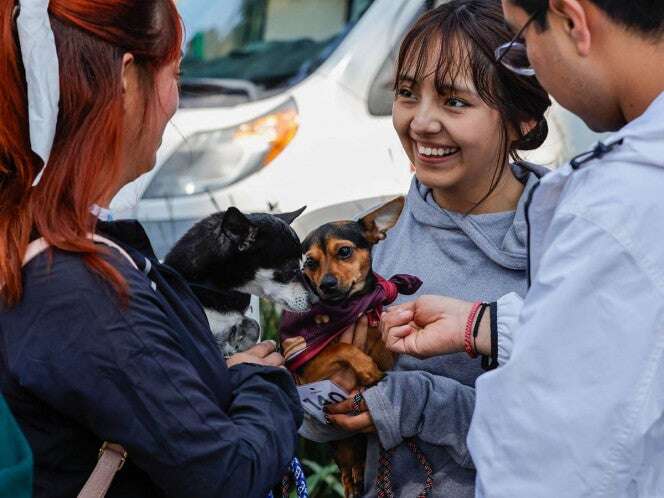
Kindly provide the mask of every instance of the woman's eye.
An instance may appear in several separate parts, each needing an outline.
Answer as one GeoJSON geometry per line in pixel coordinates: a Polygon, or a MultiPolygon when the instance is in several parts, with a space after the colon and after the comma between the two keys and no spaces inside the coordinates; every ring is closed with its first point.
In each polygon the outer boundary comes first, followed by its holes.
{"type": "Polygon", "coordinates": [[[463,108],[468,107],[468,104],[462,100],[457,98],[452,97],[452,98],[447,99],[446,104],[447,105],[451,107],[458,108],[463,108]]]}
{"type": "Polygon", "coordinates": [[[343,247],[338,250],[338,257],[342,259],[348,259],[352,254],[352,248],[350,247],[343,247]]]}
{"type": "Polygon", "coordinates": [[[413,97],[413,94],[411,90],[407,88],[399,88],[397,91],[397,96],[406,98],[410,98],[413,97]]]}

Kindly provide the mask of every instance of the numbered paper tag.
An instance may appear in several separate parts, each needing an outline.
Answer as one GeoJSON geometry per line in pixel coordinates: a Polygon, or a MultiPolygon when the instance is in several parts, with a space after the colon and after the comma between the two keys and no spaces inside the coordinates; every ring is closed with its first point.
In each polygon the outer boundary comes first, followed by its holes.
{"type": "Polygon", "coordinates": [[[301,403],[305,411],[322,423],[326,423],[324,417],[322,409],[324,405],[337,403],[343,401],[348,398],[348,393],[329,380],[325,380],[303,385],[297,387],[301,403]]]}

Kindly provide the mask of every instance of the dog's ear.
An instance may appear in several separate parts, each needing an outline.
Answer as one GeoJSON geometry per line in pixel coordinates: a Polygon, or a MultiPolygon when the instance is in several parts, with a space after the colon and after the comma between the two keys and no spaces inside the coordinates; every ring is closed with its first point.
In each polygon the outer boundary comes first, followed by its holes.
{"type": "Polygon", "coordinates": [[[256,226],[252,224],[246,216],[235,207],[230,207],[225,213],[222,222],[222,233],[232,241],[240,252],[244,252],[251,248],[255,242],[258,230],[256,226]]]}
{"type": "Polygon", "coordinates": [[[274,216],[284,221],[285,222],[290,225],[296,218],[302,214],[302,213],[306,208],[306,206],[303,206],[303,207],[295,211],[288,213],[280,213],[274,214],[274,216]]]}
{"type": "Polygon", "coordinates": [[[399,217],[404,206],[405,200],[402,195],[373,210],[359,220],[364,236],[370,243],[374,244],[386,238],[386,232],[395,225],[399,217]]]}

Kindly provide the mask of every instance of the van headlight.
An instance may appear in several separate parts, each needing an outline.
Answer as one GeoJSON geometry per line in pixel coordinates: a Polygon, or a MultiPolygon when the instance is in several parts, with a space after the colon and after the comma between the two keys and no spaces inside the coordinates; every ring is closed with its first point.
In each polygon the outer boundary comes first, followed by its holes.
{"type": "Polygon", "coordinates": [[[280,154],[296,134],[299,124],[297,106],[292,98],[273,110],[252,120],[234,127],[196,133],[188,137],[166,161],[154,177],[143,195],[144,198],[180,197],[213,191],[232,184],[254,173],[267,165],[280,154]]]}

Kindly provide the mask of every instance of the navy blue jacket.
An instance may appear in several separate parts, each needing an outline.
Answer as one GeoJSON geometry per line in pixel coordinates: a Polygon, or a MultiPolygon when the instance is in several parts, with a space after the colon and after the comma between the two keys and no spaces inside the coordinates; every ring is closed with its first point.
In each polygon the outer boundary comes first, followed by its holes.
{"type": "Polygon", "coordinates": [[[158,263],[141,226],[135,222],[124,221],[98,224],[98,232],[124,247],[142,271],[137,271],[116,249],[108,249],[108,258],[123,275],[129,285],[130,301],[125,309],[108,283],[89,269],[78,255],[55,250],[50,265],[46,252],[24,267],[24,295],[18,306],[0,313],[0,386],[33,450],[35,462],[35,498],[75,497],[94,468],[100,444],[106,440],[124,445],[130,457],[114,481],[107,498],[132,497],[263,497],[284,473],[293,454],[302,414],[297,392],[286,370],[245,364],[227,369],[213,338],[201,306],[180,276],[174,271],[158,263]]]}

